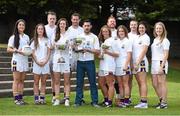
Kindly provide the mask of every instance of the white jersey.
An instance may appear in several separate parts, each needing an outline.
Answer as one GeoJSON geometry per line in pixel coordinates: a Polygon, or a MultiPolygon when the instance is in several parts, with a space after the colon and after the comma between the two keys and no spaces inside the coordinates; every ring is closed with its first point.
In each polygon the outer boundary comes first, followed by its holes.
{"type": "MultiPolygon", "coordinates": [[[[141,36],[137,36],[139,37],[135,40],[134,38],[133,43],[132,55],[133,54],[132,56],[134,64],[139,57],[142,52],[144,45],[149,46],[150,42],[150,40],[149,36],[145,33],[145,34],[141,36]]],[[[146,54],[143,59],[143,60],[147,60],[146,54]]]]}
{"type": "Polygon", "coordinates": [[[115,59],[116,63],[116,67],[124,67],[126,60],[127,60],[128,52],[132,52],[132,49],[131,44],[128,38],[125,38],[121,40],[122,39],[117,38],[115,41],[117,50],[119,54],[119,55],[120,56],[115,59]]]}
{"type": "Polygon", "coordinates": [[[128,38],[132,47],[133,44],[133,40],[137,40],[138,36],[136,33],[129,32],[128,34],[128,38]]]}
{"type": "MultiPolygon", "coordinates": [[[[77,38],[83,38],[83,40],[81,44],[79,46],[83,47],[81,48],[95,49],[100,50],[99,42],[98,38],[95,34],[91,33],[90,32],[87,36],[85,33],[83,33],[77,38]]],[[[87,61],[94,60],[94,54],[92,53],[87,52],[83,53],[79,52],[81,53],[78,53],[78,60],[81,61],[87,61]]]]}
{"type": "MultiPolygon", "coordinates": [[[[115,58],[114,57],[107,54],[104,54],[103,57],[102,61],[101,59],[100,62],[99,70],[107,71],[111,71],[114,72],[115,70],[115,66],[116,66],[115,62],[115,58]]],[[[102,50],[102,45],[107,45],[108,46],[109,46],[108,50],[111,52],[118,52],[116,50],[116,46],[114,38],[111,37],[111,38],[106,39],[104,42],[101,46],[101,50],[102,50]]]]}
{"type": "Polygon", "coordinates": [[[56,24],[53,28],[51,27],[47,24],[46,26],[45,24],[45,29],[48,39],[51,39],[53,34],[56,32],[56,24]]]}
{"type": "MultiPolygon", "coordinates": [[[[37,49],[35,49],[34,41],[31,43],[31,47],[34,51],[35,50],[35,56],[38,62],[45,61],[47,59],[48,49],[49,47],[50,49],[50,42],[48,38],[43,38],[39,39],[38,37],[38,44],[39,42],[37,49]]],[[[50,69],[49,68],[49,61],[47,64],[46,63],[44,67],[41,67],[34,62],[33,63],[33,73],[38,74],[49,74],[50,69]]]]}
{"type": "Polygon", "coordinates": [[[116,37],[117,35],[117,30],[115,29],[113,30],[111,30],[111,35],[112,37],[116,37]]]}
{"type": "MultiPolygon", "coordinates": [[[[14,71],[24,72],[22,71],[27,71],[29,70],[28,66],[29,68],[28,63],[28,56],[25,56],[18,53],[13,53],[11,64],[13,65],[17,65],[14,67],[16,67],[15,71],[13,68],[12,70],[14,71]]],[[[25,34],[21,35],[18,36],[20,37],[18,50],[22,49],[23,46],[28,45],[29,45],[30,41],[29,36],[25,34]]],[[[8,47],[10,47],[15,48],[14,43],[14,37],[16,36],[12,35],[9,39],[8,43],[8,47]]]]}
{"type": "Polygon", "coordinates": [[[152,58],[152,60],[159,60],[159,61],[163,60],[164,56],[164,50],[169,50],[170,44],[169,40],[166,38],[165,37],[161,43],[161,40],[160,40],[156,38],[155,38],[151,46],[152,58]]]}
{"type": "MultiPolygon", "coordinates": [[[[20,37],[18,50],[22,49],[23,46],[28,45],[30,44],[30,40],[28,35],[24,34],[23,35],[19,35],[19,37],[20,37]]],[[[28,60],[28,56],[25,56],[18,53],[13,53],[12,61],[13,60],[18,60],[23,61],[21,60],[27,61],[28,60]]],[[[9,39],[8,44],[9,47],[11,47],[15,48],[14,43],[14,37],[16,36],[12,35],[9,39]]]]}
{"type": "Polygon", "coordinates": [[[78,38],[76,37],[84,32],[83,28],[79,26],[76,28],[75,28],[72,26],[70,26],[67,31],[68,36],[70,40],[75,40],[73,39],[78,38]]]}
{"type": "Polygon", "coordinates": [[[69,51],[68,46],[69,48],[68,42],[68,38],[66,34],[65,32],[65,34],[61,34],[61,35],[60,39],[56,42],[55,41],[55,36],[53,41],[52,39],[52,45],[54,46],[55,50],[53,57],[53,64],[58,64],[58,59],[62,57],[65,61],[66,62],[64,63],[69,65],[69,51]],[[65,47],[65,50],[60,50],[58,47],[62,45],[66,46],[65,47]]]}

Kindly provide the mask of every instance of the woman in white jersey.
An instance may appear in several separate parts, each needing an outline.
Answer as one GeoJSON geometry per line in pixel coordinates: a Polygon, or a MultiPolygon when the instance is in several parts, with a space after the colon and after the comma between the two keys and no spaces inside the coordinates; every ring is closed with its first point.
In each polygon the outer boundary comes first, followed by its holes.
{"type": "Polygon", "coordinates": [[[8,45],[7,52],[12,53],[13,53],[13,56],[11,62],[11,68],[13,72],[13,83],[12,87],[13,89],[14,103],[17,105],[23,105],[26,103],[23,101],[23,97],[24,81],[26,73],[29,69],[28,64],[28,56],[25,56],[22,51],[22,47],[25,45],[29,45],[30,42],[29,37],[29,36],[24,33],[25,27],[25,21],[23,19],[19,19],[16,23],[15,25],[13,34],[9,39],[8,45]]]}
{"type": "Polygon", "coordinates": [[[162,22],[157,22],[154,27],[154,36],[155,38],[152,45],[151,44],[152,58],[152,65],[151,69],[152,79],[152,83],[157,95],[159,98],[160,103],[155,107],[158,109],[162,109],[167,108],[167,90],[166,79],[166,75],[168,71],[168,61],[167,61],[169,54],[169,49],[170,43],[168,39],[167,38],[167,32],[165,26],[162,22]]]}
{"type": "Polygon", "coordinates": [[[146,33],[147,27],[145,22],[141,21],[138,26],[138,30],[139,36],[136,40],[134,38],[133,45],[133,52],[132,50],[133,56],[133,73],[134,73],[138,84],[140,96],[140,103],[133,107],[136,108],[148,108],[147,97],[147,79],[148,65],[148,61],[146,55],[147,50],[150,43],[150,39],[148,35],[146,33]]]}
{"type": "Polygon", "coordinates": [[[120,95],[121,96],[119,105],[117,106],[122,107],[130,106],[129,105],[129,98],[130,96],[128,83],[129,79],[130,71],[130,63],[132,51],[132,48],[130,42],[128,38],[128,32],[127,28],[123,25],[120,25],[117,30],[116,45],[118,49],[119,57],[116,58],[116,69],[115,74],[117,78],[119,87],[120,95]]]}
{"type": "Polygon", "coordinates": [[[99,72],[99,84],[101,88],[104,98],[103,105],[107,107],[111,107],[112,106],[112,102],[114,94],[114,85],[115,77],[114,79],[115,67],[115,57],[118,57],[118,55],[116,51],[115,50],[115,45],[114,38],[111,37],[111,31],[106,25],[102,27],[99,34],[99,40],[100,38],[102,43],[103,42],[101,45],[100,63],[99,72]],[[107,87],[106,85],[107,83],[107,87]]]}
{"type": "Polygon", "coordinates": [[[57,27],[55,35],[53,36],[52,43],[53,48],[54,46],[55,52],[53,56],[53,70],[55,82],[55,100],[53,104],[54,105],[59,105],[60,101],[59,101],[60,83],[60,75],[63,74],[64,78],[64,86],[65,102],[65,106],[69,106],[70,87],[70,73],[69,56],[69,48],[67,35],[66,31],[68,27],[68,24],[66,19],[65,18],[60,18],[57,24],[57,27]]]}
{"type": "Polygon", "coordinates": [[[45,100],[46,81],[47,77],[48,79],[48,75],[50,72],[49,62],[50,54],[50,42],[46,35],[45,28],[43,24],[39,24],[37,25],[36,25],[34,34],[33,41],[31,44],[31,47],[33,51],[32,55],[33,57],[33,64],[34,82],[34,100],[35,104],[44,104],[46,103],[45,100]],[[40,96],[39,93],[39,81],[41,81],[40,96]]]}

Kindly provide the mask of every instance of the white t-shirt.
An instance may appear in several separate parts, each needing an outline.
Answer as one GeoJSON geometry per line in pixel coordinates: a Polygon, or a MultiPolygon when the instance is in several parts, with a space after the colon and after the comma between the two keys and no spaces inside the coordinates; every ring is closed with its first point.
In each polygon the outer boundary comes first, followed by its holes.
{"type": "Polygon", "coordinates": [[[35,55],[37,60],[40,61],[44,61],[47,57],[48,52],[48,48],[50,48],[50,40],[47,38],[40,38],[42,39],[38,38],[38,44],[39,42],[37,49],[35,49],[34,41],[31,43],[31,47],[34,51],[35,50],[35,55]]]}
{"type": "Polygon", "coordinates": [[[84,32],[83,28],[79,26],[76,28],[75,28],[72,26],[70,26],[67,31],[68,37],[70,40],[74,40],[76,37],[84,32]]]}
{"type": "Polygon", "coordinates": [[[53,41],[52,39],[52,44],[55,48],[55,51],[53,57],[53,63],[58,63],[58,59],[61,57],[63,57],[65,59],[65,63],[68,64],[69,64],[69,51],[68,46],[69,46],[67,34],[65,33],[66,34],[61,34],[61,35],[60,39],[56,42],[55,41],[55,36],[53,41]],[[58,49],[59,44],[60,45],[65,45],[65,47],[66,45],[65,50],[62,50],[58,49]]]}
{"type": "Polygon", "coordinates": [[[117,35],[117,30],[115,29],[113,30],[111,30],[111,35],[112,37],[116,37],[117,35]]]}
{"type": "MultiPolygon", "coordinates": [[[[114,57],[107,54],[104,54],[103,56],[103,60],[100,60],[100,63],[99,70],[110,71],[115,71],[115,66],[116,66],[115,62],[115,58],[114,57]]],[[[111,38],[106,39],[102,45],[101,44],[101,49],[102,51],[102,46],[103,44],[109,46],[108,50],[111,52],[116,52],[117,54],[116,47],[116,46],[114,38],[111,37],[111,38]]]]}
{"type": "Polygon", "coordinates": [[[169,40],[166,38],[163,39],[162,44],[161,41],[159,39],[155,38],[151,46],[152,58],[152,60],[163,60],[164,56],[164,50],[169,50],[170,44],[169,40]]]}
{"type": "Polygon", "coordinates": [[[115,59],[116,63],[116,67],[119,67],[124,66],[127,59],[128,52],[132,52],[132,49],[131,44],[128,38],[125,38],[121,40],[122,39],[117,38],[115,41],[117,50],[119,54],[119,55],[120,56],[115,59]]]}
{"type": "MultiPolygon", "coordinates": [[[[138,34],[138,38],[133,40],[133,47],[132,52],[133,56],[132,54],[133,57],[133,61],[136,62],[137,58],[139,58],[139,57],[143,50],[144,45],[149,46],[150,42],[150,40],[149,36],[145,33],[144,35],[140,36],[138,34]]],[[[146,54],[143,59],[143,60],[147,59],[146,56],[146,54]]]]}
{"type": "MultiPolygon", "coordinates": [[[[81,44],[80,45],[82,48],[95,49],[99,50],[100,49],[99,42],[98,38],[95,34],[91,33],[87,35],[84,33],[81,34],[77,37],[79,38],[83,38],[83,40],[81,44]]],[[[78,60],[81,61],[85,61],[94,60],[94,54],[92,53],[87,52],[83,53],[79,52],[78,55],[78,60]]]]}
{"type": "Polygon", "coordinates": [[[56,24],[53,28],[51,27],[47,24],[46,26],[45,24],[45,28],[48,39],[51,39],[53,34],[56,32],[56,24]]]}
{"type": "Polygon", "coordinates": [[[133,44],[133,40],[137,40],[138,36],[136,33],[129,32],[128,34],[128,38],[132,47],[133,44]]]}
{"type": "MultiPolygon", "coordinates": [[[[28,35],[24,34],[22,35],[20,35],[19,45],[18,50],[22,49],[23,46],[28,45],[30,44],[30,40],[28,35]]],[[[18,60],[23,61],[21,60],[28,61],[28,56],[25,56],[18,53],[13,53],[12,61],[13,60],[18,60]]],[[[8,44],[9,47],[11,47],[15,48],[14,43],[14,37],[16,36],[12,35],[9,39],[8,44]]]]}

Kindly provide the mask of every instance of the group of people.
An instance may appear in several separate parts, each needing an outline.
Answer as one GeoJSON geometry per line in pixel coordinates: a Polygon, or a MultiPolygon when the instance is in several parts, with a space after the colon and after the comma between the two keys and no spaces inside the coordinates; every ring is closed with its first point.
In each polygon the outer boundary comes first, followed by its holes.
{"type": "MultiPolygon", "coordinates": [[[[92,24],[90,20],[84,20],[82,26],[79,26],[80,16],[77,12],[71,15],[72,26],[68,26],[68,22],[66,18],[61,18],[56,22],[56,13],[51,11],[47,15],[48,24],[46,25],[41,23],[36,25],[32,42],[30,42],[29,36],[24,33],[25,27],[25,22],[22,18],[16,22],[13,35],[9,39],[7,51],[14,54],[11,61],[13,74],[13,91],[14,101],[16,105],[24,105],[23,95],[24,81],[26,73],[29,69],[28,64],[28,57],[23,53],[22,49],[24,45],[30,45],[32,52],[33,64],[34,84],[33,91],[34,89],[34,104],[45,104],[46,102],[45,98],[46,84],[46,80],[50,74],[52,80],[51,82],[53,98],[52,96],[52,104],[55,106],[62,103],[66,106],[70,106],[70,73],[76,70],[76,94],[74,107],[82,106],[85,103],[83,91],[85,74],[87,74],[90,86],[91,99],[92,99],[91,105],[95,107],[100,107],[100,105],[107,107],[112,107],[114,95],[116,99],[116,105],[121,108],[129,107],[132,101],[131,95],[133,74],[135,76],[139,88],[140,102],[133,108],[148,108],[147,93],[148,95],[147,86],[147,74],[149,65],[146,55],[148,48],[150,45],[150,38],[146,32],[147,30],[147,25],[144,21],[139,22],[135,20],[130,20],[130,32],[128,33],[127,27],[123,25],[119,25],[116,30],[116,19],[112,16],[109,17],[106,25],[102,26],[98,36],[97,36],[91,32],[92,24]],[[95,57],[99,58],[98,84],[102,92],[104,99],[102,103],[98,104],[98,88],[96,84],[96,76],[95,57]],[[60,91],[60,77],[62,74],[64,78],[64,97],[61,101],[59,97],[60,91]],[[116,90],[116,97],[115,95],[116,90]]],[[[168,58],[170,42],[167,38],[167,34],[165,26],[162,22],[156,22],[153,33],[155,37],[151,46],[151,51],[152,55],[151,60],[151,64],[152,84],[160,102],[156,105],[157,109],[167,108],[167,95],[166,76],[168,69],[168,58]]]]}

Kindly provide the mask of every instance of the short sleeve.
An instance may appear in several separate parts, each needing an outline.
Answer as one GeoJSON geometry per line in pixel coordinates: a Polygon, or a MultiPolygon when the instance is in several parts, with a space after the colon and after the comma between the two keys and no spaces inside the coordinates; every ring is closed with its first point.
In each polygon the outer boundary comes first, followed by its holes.
{"type": "Polygon", "coordinates": [[[163,49],[165,50],[169,50],[170,44],[169,40],[165,38],[162,43],[163,49]]]}
{"type": "Polygon", "coordinates": [[[145,38],[143,40],[143,44],[147,46],[151,45],[150,44],[150,40],[149,36],[145,36],[145,38]]]}
{"type": "Polygon", "coordinates": [[[96,35],[94,38],[94,49],[100,50],[99,40],[96,35]]]}
{"type": "Polygon", "coordinates": [[[10,37],[8,43],[9,48],[10,47],[14,47],[14,35],[10,37]]]}
{"type": "Polygon", "coordinates": [[[35,41],[33,41],[30,46],[33,51],[35,49],[34,42],[35,41]]]}
{"type": "Polygon", "coordinates": [[[127,43],[127,52],[132,52],[132,45],[130,40],[128,40],[127,43]]]}

